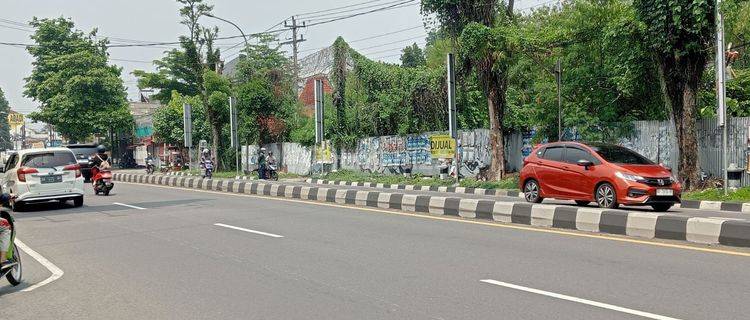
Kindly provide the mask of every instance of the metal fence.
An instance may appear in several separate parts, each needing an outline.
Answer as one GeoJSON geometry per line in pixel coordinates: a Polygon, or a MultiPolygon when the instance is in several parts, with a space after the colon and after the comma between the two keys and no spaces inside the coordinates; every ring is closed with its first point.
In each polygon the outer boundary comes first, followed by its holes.
{"type": "MultiPolygon", "coordinates": [[[[631,135],[620,140],[621,144],[642,154],[653,161],[670,166],[676,173],[678,168],[679,150],[674,125],[667,121],[636,121],[631,135]]],[[[723,177],[722,158],[722,128],[718,126],[716,119],[701,119],[696,122],[696,131],[698,143],[698,158],[700,169],[707,177],[723,177]]],[[[748,127],[750,127],[750,118],[745,116],[740,118],[731,118],[729,122],[727,155],[729,164],[733,163],[739,168],[746,168],[747,164],[748,144],[748,127]]],[[[750,175],[743,172],[741,186],[750,186],[750,175]]]]}

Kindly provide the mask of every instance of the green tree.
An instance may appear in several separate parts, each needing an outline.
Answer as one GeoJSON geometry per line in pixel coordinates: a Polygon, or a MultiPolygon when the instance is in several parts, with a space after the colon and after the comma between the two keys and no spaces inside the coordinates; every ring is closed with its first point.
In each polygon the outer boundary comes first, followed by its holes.
{"type": "MultiPolygon", "coordinates": [[[[205,107],[206,119],[211,130],[211,142],[212,153],[217,159],[221,159],[222,141],[223,130],[226,123],[226,110],[217,108],[222,106],[209,100],[215,95],[210,90],[210,86],[204,77],[208,74],[206,70],[214,70],[220,59],[220,51],[214,47],[214,40],[218,34],[218,28],[207,28],[200,24],[199,19],[211,13],[213,6],[207,4],[202,0],[176,0],[182,6],[179,11],[182,18],[181,22],[188,30],[188,34],[179,38],[181,48],[168,51],[165,57],[154,62],[157,66],[157,72],[151,73],[138,70],[133,73],[139,78],[139,88],[144,89],[148,88],[157,90],[155,97],[163,103],[168,103],[172,96],[172,90],[184,95],[199,97],[202,105],[205,107]]],[[[222,167],[221,160],[217,165],[222,167]]]]}
{"type": "Polygon", "coordinates": [[[190,104],[193,128],[193,141],[208,140],[211,136],[210,129],[206,120],[205,109],[199,96],[186,96],[181,94],[174,90],[167,104],[156,110],[153,116],[154,131],[158,142],[166,143],[172,145],[183,146],[184,142],[183,104],[190,104]]]}
{"type": "Polygon", "coordinates": [[[486,97],[488,110],[492,159],[488,172],[491,179],[500,180],[504,175],[505,163],[503,128],[506,105],[506,93],[508,86],[507,72],[509,67],[515,43],[512,30],[515,25],[513,11],[514,0],[509,0],[506,6],[495,0],[477,0],[465,1],[443,0],[422,0],[421,5],[423,13],[427,15],[434,14],[441,24],[441,28],[454,37],[459,39],[462,55],[465,59],[467,66],[476,71],[477,77],[486,97]]]}
{"type": "Polygon", "coordinates": [[[10,127],[8,121],[8,116],[10,112],[10,108],[9,104],[4,95],[2,88],[0,88],[0,150],[5,150],[13,148],[13,144],[10,137],[10,127]]]}
{"type": "Polygon", "coordinates": [[[96,30],[86,35],[82,32],[74,29],[74,24],[71,20],[63,18],[51,19],[34,19],[29,23],[35,28],[35,32],[31,37],[36,43],[27,49],[34,59],[32,73],[26,80],[24,95],[41,103],[40,111],[32,113],[29,117],[35,121],[41,121],[54,126],[63,136],[75,141],[84,140],[94,134],[105,134],[109,129],[127,127],[133,122],[128,109],[125,90],[120,76],[121,69],[113,65],[107,65],[106,40],[95,40],[96,30]]]}
{"type": "Polygon", "coordinates": [[[427,62],[423,50],[415,43],[406,47],[402,50],[401,61],[403,67],[411,68],[421,66],[425,66],[427,62]]]}
{"type": "Polygon", "coordinates": [[[258,44],[251,45],[244,49],[237,66],[237,72],[234,79],[237,95],[240,121],[239,134],[246,142],[262,144],[282,141],[286,138],[290,129],[287,122],[296,125],[305,126],[298,117],[300,112],[294,88],[295,84],[293,75],[291,62],[278,48],[270,45],[276,38],[269,36],[261,36],[258,44]]]}
{"type": "Polygon", "coordinates": [[[638,18],[644,23],[647,36],[646,40],[653,51],[662,83],[662,90],[667,105],[670,109],[676,127],[678,146],[680,151],[678,167],[679,177],[686,189],[696,188],[699,181],[698,150],[696,127],[698,90],[701,78],[712,51],[707,49],[713,44],[715,25],[715,2],[708,0],[678,0],[667,2],[656,0],[636,0],[634,3],[638,18]]]}

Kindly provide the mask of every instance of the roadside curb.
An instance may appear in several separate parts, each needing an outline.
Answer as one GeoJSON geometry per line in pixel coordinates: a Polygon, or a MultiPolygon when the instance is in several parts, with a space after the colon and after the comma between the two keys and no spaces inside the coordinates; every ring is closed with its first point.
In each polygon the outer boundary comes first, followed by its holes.
{"type": "Polygon", "coordinates": [[[731,202],[711,201],[689,200],[681,200],[681,208],[691,209],[710,210],[717,210],[735,212],[750,213],[750,203],[731,202]]]}
{"type": "Polygon", "coordinates": [[[336,181],[319,179],[306,179],[305,182],[310,184],[365,187],[399,190],[427,191],[466,194],[483,195],[514,197],[524,198],[524,194],[517,190],[495,189],[491,189],[464,187],[425,186],[413,185],[391,184],[387,184],[368,182],[336,181]]]}
{"type": "Polygon", "coordinates": [[[209,180],[193,177],[115,173],[114,179],[120,181],[246,194],[282,197],[305,200],[400,210],[410,212],[460,217],[471,219],[602,233],[615,234],[652,239],[665,239],[707,244],[718,244],[740,247],[750,247],[750,221],[731,219],[690,217],[658,213],[630,212],[559,205],[537,204],[451,197],[446,197],[319,187],[311,187],[261,182],[248,182],[233,180],[209,180]]]}
{"type": "MultiPolygon", "coordinates": [[[[179,176],[196,177],[200,177],[200,175],[196,174],[189,173],[183,172],[168,172],[162,175],[171,176],[179,176]]],[[[255,178],[251,176],[235,176],[234,179],[237,180],[252,180],[255,178]]]]}

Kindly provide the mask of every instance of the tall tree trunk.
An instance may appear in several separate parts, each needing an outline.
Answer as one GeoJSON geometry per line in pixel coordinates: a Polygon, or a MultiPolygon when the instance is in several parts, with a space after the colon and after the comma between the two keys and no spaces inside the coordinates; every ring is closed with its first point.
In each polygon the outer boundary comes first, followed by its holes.
{"type": "MultiPolygon", "coordinates": [[[[488,83],[487,94],[487,98],[489,111],[490,127],[491,162],[487,179],[494,180],[501,180],[504,176],[505,171],[504,160],[504,151],[503,118],[506,101],[506,90],[507,80],[492,77],[488,83]]],[[[494,72],[489,71],[495,76],[494,72]]]]}
{"type": "Polygon", "coordinates": [[[704,59],[688,56],[677,59],[671,56],[660,60],[660,75],[663,81],[662,88],[666,89],[664,93],[664,97],[670,107],[674,121],[679,151],[678,169],[679,179],[683,185],[683,189],[689,190],[699,187],[700,173],[698,158],[698,145],[696,129],[696,112],[698,87],[705,63],[704,59]]]}

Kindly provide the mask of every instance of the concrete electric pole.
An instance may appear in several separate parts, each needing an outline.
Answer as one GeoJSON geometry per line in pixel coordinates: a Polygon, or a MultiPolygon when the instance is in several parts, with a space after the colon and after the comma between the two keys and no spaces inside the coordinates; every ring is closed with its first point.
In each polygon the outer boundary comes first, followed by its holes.
{"type": "Polygon", "coordinates": [[[306,41],[303,36],[298,37],[297,33],[298,29],[306,27],[306,23],[298,24],[296,19],[293,15],[291,18],[291,24],[285,21],[284,25],[292,31],[292,38],[285,42],[280,43],[283,45],[291,44],[292,46],[294,69],[295,89],[298,89],[299,76],[298,53],[298,43],[306,41]]]}
{"type": "Polygon", "coordinates": [[[721,6],[722,0],[717,0],[716,7],[716,21],[717,25],[716,32],[716,80],[717,78],[718,125],[722,127],[722,157],[723,187],[725,196],[728,192],[728,170],[727,147],[729,118],[727,114],[726,104],[725,79],[726,75],[725,70],[726,65],[725,61],[724,24],[723,15],[721,11],[721,6]]]}

